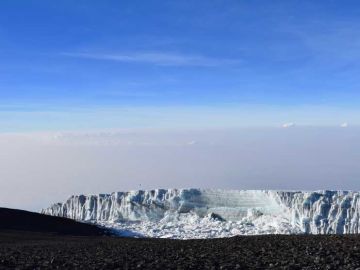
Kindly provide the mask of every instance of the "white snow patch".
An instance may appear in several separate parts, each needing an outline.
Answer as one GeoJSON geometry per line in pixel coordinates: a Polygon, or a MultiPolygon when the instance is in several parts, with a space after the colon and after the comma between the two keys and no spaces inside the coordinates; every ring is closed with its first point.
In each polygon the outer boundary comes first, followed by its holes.
{"type": "Polygon", "coordinates": [[[158,222],[145,221],[143,222],[100,222],[101,225],[112,228],[119,232],[133,232],[134,235],[141,235],[147,237],[181,239],[194,239],[217,238],[231,237],[239,235],[252,235],[275,234],[302,234],[300,229],[291,225],[287,219],[282,216],[277,216],[263,215],[258,217],[252,216],[247,216],[238,221],[222,221],[211,219],[207,217],[201,218],[194,213],[187,213],[185,214],[175,214],[166,216],[158,222]]]}

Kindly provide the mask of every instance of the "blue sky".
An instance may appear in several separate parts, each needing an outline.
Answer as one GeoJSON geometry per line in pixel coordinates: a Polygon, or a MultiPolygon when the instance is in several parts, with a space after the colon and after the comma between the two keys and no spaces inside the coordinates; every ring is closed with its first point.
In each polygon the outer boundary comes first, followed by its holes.
{"type": "Polygon", "coordinates": [[[0,7],[0,131],[57,130],[90,129],[105,128],[213,126],[275,126],[287,122],[295,122],[300,125],[338,125],[344,121],[354,125],[360,124],[360,4],[356,1],[147,1],[58,1],[2,0],[0,7]]]}
{"type": "Polygon", "coordinates": [[[70,194],[107,192],[137,188],[186,187],[301,189],[356,189],[358,185],[359,142],[360,107],[360,1],[300,0],[175,1],[43,0],[0,0],[0,153],[1,204],[36,209],[65,198],[70,194]],[[69,138],[71,143],[55,140],[68,131],[81,134],[69,138]],[[280,127],[285,123],[295,123],[295,129],[271,129],[266,127],[280,127]],[[100,145],[81,145],[92,138],[101,141],[100,145]],[[347,122],[350,128],[340,130],[340,125],[347,122]]]}

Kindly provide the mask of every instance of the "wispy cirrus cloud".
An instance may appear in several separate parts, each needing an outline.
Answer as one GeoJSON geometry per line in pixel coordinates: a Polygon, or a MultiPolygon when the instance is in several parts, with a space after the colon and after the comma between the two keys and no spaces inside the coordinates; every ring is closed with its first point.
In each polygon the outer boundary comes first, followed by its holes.
{"type": "Polygon", "coordinates": [[[194,55],[174,53],[154,52],[147,52],[125,53],[79,53],[64,52],[62,55],[70,57],[99,60],[110,61],[122,62],[127,63],[136,63],[151,64],[161,66],[186,66],[209,67],[226,66],[238,64],[242,62],[238,59],[218,58],[209,57],[201,55],[194,55]]]}

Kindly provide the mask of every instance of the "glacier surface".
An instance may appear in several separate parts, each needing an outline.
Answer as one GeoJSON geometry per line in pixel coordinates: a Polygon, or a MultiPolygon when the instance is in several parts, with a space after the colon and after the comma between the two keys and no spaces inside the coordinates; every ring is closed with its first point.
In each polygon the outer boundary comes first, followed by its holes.
{"type": "Polygon", "coordinates": [[[192,238],[204,238],[227,237],[238,235],[271,234],[340,234],[359,233],[360,207],[359,192],[347,191],[315,191],[311,192],[297,191],[247,190],[182,189],[157,189],[148,191],[141,190],[125,192],[115,192],[110,194],[88,195],[81,195],[71,196],[65,203],[57,203],[41,211],[45,214],[70,218],[81,221],[99,224],[116,229],[119,234],[130,236],[137,236],[187,239],[192,238]]]}

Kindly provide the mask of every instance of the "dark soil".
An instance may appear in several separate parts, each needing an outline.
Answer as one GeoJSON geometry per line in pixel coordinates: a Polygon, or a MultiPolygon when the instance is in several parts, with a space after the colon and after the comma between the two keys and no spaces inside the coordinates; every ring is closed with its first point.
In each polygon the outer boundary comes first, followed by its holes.
{"type": "Polygon", "coordinates": [[[111,233],[108,230],[92,225],[75,221],[71,219],[51,216],[27,211],[14,209],[4,208],[0,208],[0,230],[16,230],[27,231],[48,232],[52,232],[60,234],[83,235],[101,235],[111,233]]]}
{"type": "Polygon", "coordinates": [[[168,269],[335,269],[360,269],[360,235],[334,236],[312,236],[308,235],[296,236],[281,236],[277,235],[237,237],[232,238],[205,240],[178,240],[119,238],[105,235],[107,231],[91,225],[80,223],[67,219],[51,217],[28,212],[0,208],[0,269],[168,269]]]}
{"type": "Polygon", "coordinates": [[[45,269],[49,268],[54,269],[355,269],[360,267],[360,236],[254,236],[207,240],[189,240],[185,241],[177,240],[120,238],[105,236],[64,236],[30,232],[10,232],[1,231],[0,236],[0,269],[45,269]]]}

